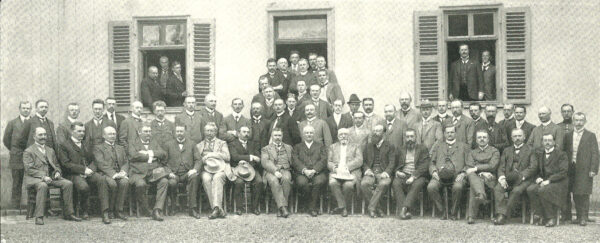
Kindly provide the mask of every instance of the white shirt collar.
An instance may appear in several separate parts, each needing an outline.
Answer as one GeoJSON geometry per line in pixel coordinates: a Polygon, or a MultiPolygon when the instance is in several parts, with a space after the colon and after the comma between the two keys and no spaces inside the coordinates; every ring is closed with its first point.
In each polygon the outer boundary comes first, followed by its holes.
{"type": "Polygon", "coordinates": [[[255,120],[260,120],[262,116],[263,115],[260,115],[256,117],[255,116],[251,117],[255,120]]]}
{"type": "Polygon", "coordinates": [[[520,121],[519,121],[515,119],[516,125],[519,129],[524,123],[526,121],[524,119],[520,121]]]}
{"type": "Polygon", "coordinates": [[[195,113],[195,111],[191,111],[191,112],[186,109],[185,111],[189,116],[193,116],[195,113]]]}
{"type": "Polygon", "coordinates": [[[548,150],[549,149],[545,149],[545,153],[548,153],[546,154],[551,153],[554,151],[554,147],[552,147],[552,148],[548,150]]]}
{"type": "Polygon", "coordinates": [[[241,119],[242,115],[241,113],[237,113],[234,111],[233,110],[232,115],[235,120],[236,115],[239,119],[240,117],[241,119]]]}
{"type": "Polygon", "coordinates": [[[116,143],[111,143],[105,140],[105,143],[111,146],[114,146],[115,144],[116,143]]]}
{"type": "Polygon", "coordinates": [[[67,119],[72,123],[76,122],[77,120],[78,119],[73,119],[69,116],[67,116],[67,119]]]}
{"type": "Polygon", "coordinates": [[[306,90],[303,92],[299,92],[298,95],[299,97],[302,96],[306,95],[308,92],[306,90]]]}
{"type": "Polygon", "coordinates": [[[448,114],[446,113],[438,113],[438,116],[442,118],[444,118],[448,116],[448,114]]]}
{"type": "Polygon", "coordinates": [[[549,125],[552,121],[550,120],[544,123],[542,122],[541,124],[545,127],[549,125]]]}
{"type": "Polygon", "coordinates": [[[184,143],[185,142],[185,138],[184,138],[181,140],[180,141],[177,137],[176,140],[178,143],[184,143]]]}
{"type": "Polygon", "coordinates": [[[160,123],[164,123],[166,119],[164,116],[162,120],[160,120],[157,118],[155,118],[156,121],[160,123]]]}
{"type": "Polygon", "coordinates": [[[295,110],[295,108],[293,109],[289,109],[288,107],[288,111],[292,112],[292,114],[295,110]]]}
{"type": "Polygon", "coordinates": [[[454,145],[456,143],[456,139],[452,140],[451,141],[449,140],[445,140],[446,142],[446,144],[450,145],[454,145]]]}
{"type": "Polygon", "coordinates": [[[300,75],[304,75],[308,74],[308,70],[305,72],[299,72],[300,75]]]}
{"type": "Polygon", "coordinates": [[[365,113],[365,117],[367,117],[371,118],[374,114],[374,112],[368,113],[365,112],[364,115],[365,113]]]}
{"type": "Polygon", "coordinates": [[[380,148],[385,139],[382,139],[376,144],[377,148],[380,148]]]}
{"type": "Polygon", "coordinates": [[[387,121],[386,119],[386,124],[389,124],[387,125],[392,124],[394,123],[396,118],[394,117],[391,121],[387,121]]]}
{"type": "Polygon", "coordinates": [[[422,117],[423,124],[424,123],[428,123],[432,118],[432,116],[430,116],[426,118],[424,117],[422,117]]]}
{"type": "Polygon", "coordinates": [[[213,113],[216,111],[213,109],[211,109],[207,107],[205,107],[206,111],[207,111],[212,114],[213,113]]]}
{"type": "Polygon", "coordinates": [[[489,146],[487,143],[484,147],[478,146],[478,148],[482,151],[486,150],[489,146]]]}
{"type": "Polygon", "coordinates": [[[584,132],[585,128],[581,128],[580,130],[574,129],[574,132],[580,134],[582,134],[584,132]]]}
{"type": "Polygon", "coordinates": [[[29,117],[25,117],[21,115],[19,115],[21,121],[23,122],[28,119],[29,119],[29,117]]]}
{"type": "Polygon", "coordinates": [[[312,122],[315,120],[316,120],[317,117],[315,116],[316,117],[308,118],[307,117],[307,121],[312,122]]]}
{"type": "Polygon", "coordinates": [[[77,144],[81,145],[82,141],[81,140],[77,140],[75,137],[71,136],[71,140],[76,144],[77,144]]]}
{"type": "Polygon", "coordinates": [[[141,117],[136,115],[133,113],[131,113],[131,116],[136,119],[141,119],[141,117]]]}
{"type": "Polygon", "coordinates": [[[412,107],[409,106],[406,110],[405,110],[401,108],[399,109],[403,112],[409,112],[410,111],[412,107]]]}
{"type": "Polygon", "coordinates": [[[245,141],[241,139],[237,139],[241,142],[239,143],[246,144],[247,144],[247,140],[245,141]]]}
{"type": "Polygon", "coordinates": [[[282,112],[275,114],[279,117],[283,115],[284,113],[285,115],[285,110],[281,111],[282,112]]]}
{"type": "Polygon", "coordinates": [[[514,147],[516,150],[519,149],[521,149],[524,145],[526,143],[522,143],[522,144],[518,146],[515,144],[514,147]]]}
{"type": "Polygon", "coordinates": [[[310,143],[305,141],[305,145],[309,148],[311,147],[314,142],[315,141],[311,141],[310,143]]]}
{"type": "Polygon", "coordinates": [[[42,116],[38,113],[36,113],[36,116],[41,119],[46,119],[46,117],[44,116],[42,116]]]}
{"type": "Polygon", "coordinates": [[[334,112],[333,115],[335,119],[337,119],[341,118],[342,113],[338,113],[340,114],[334,112]]]}

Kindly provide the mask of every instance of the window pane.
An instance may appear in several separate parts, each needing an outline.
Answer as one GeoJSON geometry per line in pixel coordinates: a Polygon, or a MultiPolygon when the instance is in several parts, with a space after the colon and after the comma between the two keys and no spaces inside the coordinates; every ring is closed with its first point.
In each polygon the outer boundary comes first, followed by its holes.
{"type": "Polygon", "coordinates": [[[466,15],[450,15],[448,16],[449,24],[449,36],[467,36],[468,34],[468,16],[466,15]]]}
{"type": "Polygon", "coordinates": [[[294,19],[292,20],[279,20],[277,34],[278,32],[278,39],[327,39],[327,26],[326,19],[294,19]]]}
{"type": "Polygon", "coordinates": [[[488,13],[484,14],[474,14],[474,35],[493,35],[494,33],[494,27],[493,14],[491,13],[488,13]]]}
{"type": "Polygon", "coordinates": [[[159,44],[159,37],[160,33],[158,25],[144,25],[143,28],[143,46],[158,46],[159,44]]]}
{"type": "Polygon", "coordinates": [[[184,45],[185,25],[183,24],[174,24],[172,25],[166,25],[166,29],[165,33],[166,35],[165,40],[165,44],[168,45],[184,45]]]}

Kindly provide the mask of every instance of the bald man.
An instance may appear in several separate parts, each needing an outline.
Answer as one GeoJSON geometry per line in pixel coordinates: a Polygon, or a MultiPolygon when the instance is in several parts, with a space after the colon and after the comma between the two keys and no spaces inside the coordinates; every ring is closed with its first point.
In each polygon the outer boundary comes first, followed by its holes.
{"type": "Polygon", "coordinates": [[[217,97],[213,94],[209,94],[205,97],[205,101],[204,108],[199,110],[198,112],[199,112],[202,118],[202,127],[211,122],[215,123],[215,125],[217,128],[217,134],[219,133],[219,129],[222,125],[223,119],[223,114],[216,110],[217,101],[217,97]]]}
{"type": "Polygon", "coordinates": [[[292,154],[292,166],[295,170],[297,187],[305,200],[305,202],[308,201],[308,208],[311,216],[315,217],[318,215],[317,208],[317,202],[324,186],[327,181],[327,147],[320,141],[314,141],[315,127],[308,125],[302,129],[303,135],[302,137],[303,141],[293,147],[292,154]]]}
{"type": "Polygon", "coordinates": [[[160,100],[164,100],[166,92],[166,88],[162,85],[159,79],[159,75],[158,68],[154,66],[149,67],[147,77],[144,78],[141,83],[141,92],[140,94],[143,105],[147,107],[152,107],[153,102],[160,100]]]}
{"type": "Polygon", "coordinates": [[[541,124],[534,128],[529,138],[528,139],[527,144],[531,146],[535,149],[543,147],[542,140],[543,136],[547,134],[552,134],[554,138],[556,146],[559,150],[563,150],[563,145],[564,129],[557,125],[551,121],[551,116],[552,112],[548,107],[544,106],[538,110],[538,117],[540,120],[541,124]]]}

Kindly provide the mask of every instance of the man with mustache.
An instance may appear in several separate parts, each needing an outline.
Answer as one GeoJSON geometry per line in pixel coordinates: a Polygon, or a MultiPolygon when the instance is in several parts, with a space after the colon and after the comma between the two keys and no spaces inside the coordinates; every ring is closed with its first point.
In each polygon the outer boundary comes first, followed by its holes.
{"type": "Polygon", "coordinates": [[[416,123],[419,117],[419,112],[414,109],[413,110],[411,106],[412,100],[412,96],[407,92],[402,92],[399,97],[400,107],[400,108],[397,112],[396,116],[401,120],[405,122],[408,126],[412,126],[415,122],[416,123]]]}
{"type": "Polygon", "coordinates": [[[56,130],[57,137],[57,141],[59,144],[69,140],[71,136],[70,132],[71,124],[72,124],[76,121],[78,121],[80,112],[80,108],[78,103],[72,102],[67,105],[67,109],[64,120],[60,122],[56,130]]]}
{"type": "Polygon", "coordinates": [[[536,127],[532,130],[531,135],[528,140],[527,143],[535,149],[544,147],[543,142],[543,136],[546,134],[552,134],[555,142],[555,146],[561,151],[563,146],[564,129],[563,129],[551,121],[551,116],[552,112],[548,107],[544,106],[538,110],[538,117],[540,120],[541,124],[536,127]]]}
{"type": "Polygon", "coordinates": [[[14,207],[20,207],[21,199],[24,170],[23,163],[23,150],[18,147],[19,137],[22,131],[23,125],[26,121],[30,119],[31,105],[30,101],[21,101],[19,104],[19,116],[8,122],[3,135],[3,145],[10,151],[9,164],[10,165],[12,181],[11,200],[14,207]]]}
{"type": "Polygon", "coordinates": [[[396,156],[395,149],[384,137],[384,129],[382,125],[375,125],[373,129],[372,141],[368,143],[365,153],[365,158],[363,166],[364,174],[361,183],[361,190],[368,202],[368,213],[371,218],[384,216],[380,203],[381,196],[386,192],[392,180],[391,176],[396,165],[396,156]]]}
{"type": "Polygon", "coordinates": [[[355,185],[360,182],[361,173],[361,169],[363,162],[363,155],[362,151],[358,145],[349,143],[349,139],[348,138],[349,132],[347,128],[340,128],[338,131],[338,142],[330,146],[328,153],[328,161],[327,166],[330,172],[329,181],[329,185],[337,203],[338,207],[333,210],[334,213],[341,213],[341,217],[348,217],[348,212],[346,206],[351,199],[354,192],[355,185]],[[350,175],[354,178],[340,178],[341,175],[350,175]]]}
{"type": "Polygon", "coordinates": [[[459,51],[460,59],[452,63],[448,75],[449,80],[448,84],[449,96],[449,100],[459,99],[465,101],[472,101],[483,100],[485,93],[484,94],[483,74],[480,63],[470,58],[469,53],[469,47],[466,43],[459,46],[459,51]]]}
{"type": "Polygon", "coordinates": [[[282,143],[282,132],[280,128],[274,128],[271,137],[271,142],[266,146],[261,149],[261,164],[265,171],[265,178],[271,190],[278,209],[277,217],[287,218],[289,215],[288,208],[288,200],[291,188],[292,178],[290,173],[292,161],[292,146],[282,143]]]}

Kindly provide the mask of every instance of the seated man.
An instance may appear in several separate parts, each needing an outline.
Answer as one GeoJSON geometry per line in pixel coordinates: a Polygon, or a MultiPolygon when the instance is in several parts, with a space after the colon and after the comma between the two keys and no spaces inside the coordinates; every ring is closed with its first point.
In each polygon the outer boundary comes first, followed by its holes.
{"type": "Polygon", "coordinates": [[[229,144],[229,150],[231,154],[231,166],[235,168],[240,167],[239,169],[234,169],[234,173],[237,178],[234,182],[234,196],[237,208],[235,214],[242,215],[241,210],[243,203],[243,192],[246,181],[252,183],[252,190],[255,194],[250,196],[252,204],[251,211],[258,216],[260,213],[259,201],[262,197],[264,189],[262,175],[262,169],[260,165],[260,149],[257,143],[249,140],[250,134],[250,128],[244,124],[237,130],[238,138],[229,144]],[[244,175],[237,173],[242,167],[246,167],[246,169],[255,171],[253,178],[250,174],[244,175]],[[252,169],[247,168],[252,166],[252,169]]]}
{"type": "Polygon", "coordinates": [[[78,121],[74,121],[70,127],[70,136],[69,140],[64,140],[59,143],[58,150],[58,158],[62,166],[65,177],[72,181],[74,187],[77,194],[82,216],[82,219],[89,219],[89,214],[88,209],[90,189],[89,183],[95,185],[97,189],[98,196],[100,200],[101,212],[103,212],[103,222],[106,224],[111,223],[107,213],[109,208],[108,199],[108,191],[106,181],[104,177],[95,172],[97,167],[90,157],[91,153],[83,144],[82,140],[84,137],[85,131],[84,124],[78,121]]]}
{"type": "Polygon", "coordinates": [[[476,138],[477,148],[471,150],[468,155],[464,169],[467,175],[467,178],[470,185],[469,199],[470,201],[469,207],[467,210],[467,218],[468,224],[474,224],[474,217],[477,217],[479,206],[481,203],[485,202],[486,198],[485,188],[494,188],[496,180],[495,174],[500,157],[500,153],[496,148],[489,145],[489,135],[487,130],[480,130],[476,132],[476,138]]]}
{"type": "Polygon", "coordinates": [[[411,215],[409,211],[414,204],[418,197],[419,193],[427,183],[427,176],[430,160],[428,149],[425,145],[416,142],[417,138],[416,130],[410,128],[405,131],[403,145],[400,149],[398,159],[398,166],[396,167],[395,178],[393,182],[392,187],[396,196],[396,201],[397,207],[402,206],[400,217],[402,219],[410,219],[411,215]]]}
{"type": "Polygon", "coordinates": [[[512,134],[513,145],[504,149],[499,163],[497,172],[498,178],[498,183],[494,188],[495,204],[496,212],[498,216],[494,222],[495,225],[502,225],[506,223],[506,219],[510,214],[512,208],[526,191],[527,187],[531,185],[537,173],[537,169],[534,163],[530,163],[530,158],[533,151],[531,147],[525,143],[525,132],[521,129],[513,129],[512,134]],[[510,193],[508,197],[505,196],[509,191],[510,193]]]}
{"type": "Polygon", "coordinates": [[[318,216],[317,205],[321,191],[327,181],[326,169],[327,151],[326,146],[317,141],[314,141],[314,127],[309,125],[303,128],[303,142],[300,143],[294,146],[292,156],[293,167],[296,171],[296,181],[299,191],[303,196],[304,199],[308,199],[308,206],[311,216],[315,217],[318,216]]]}
{"type": "Polygon", "coordinates": [[[112,213],[115,217],[123,220],[127,220],[127,218],[123,212],[123,207],[129,186],[129,179],[126,174],[129,170],[129,161],[125,149],[120,145],[116,144],[117,135],[115,127],[108,126],[103,131],[104,143],[95,146],[93,151],[94,159],[97,169],[97,173],[103,175],[107,183],[110,195],[109,206],[110,213],[104,212],[103,210],[103,222],[106,215],[112,213]]]}
{"type": "Polygon", "coordinates": [[[266,146],[261,149],[261,164],[265,171],[265,177],[268,184],[271,187],[272,193],[278,208],[278,217],[282,217],[287,218],[289,215],[287,208],[289,195],[291,188],[291,179],[290,166],[292,162],[292,146],[282,143],[282,132],[280,128],[273,128],[271,142],[266,146]]]}
{"type": "Polygon", "coordinates": [[[45,203],[48,193],[48,186],[60,187],[62,193],[63,207],[65,219],[75,221],[80,221],[82,220],[74,215],[72,196],[72,190],[73,186],[72,182],[63,178],[61,172],[54,150],[50,147],[46,145],[46,130],[41,127],[37,127],[33,137],[35,142],[24,151],[23,160],[25,170],[24,183],[28,190],[35,190],[36,196],[36,200],[34,216],[36,218],[35,225],[44,225],[43,218],[45,210],[45,203]]]}
{"type": "Polygon", "coordinates": [[[176,204],[177,200],[178,184],[180,182],[185,183],[188,196],[188,203],[187,203],[189,210],[188,214],[193,217],[199,220],[200,216],[197,204],[198,200],[197,195],[198,189],[200,185],[200,179],[199,174],[202,162],[200,157],[196,157],[196,144],[190,139],[186,139],[186,126],[183,124],[175,124],[175,140],[170,141],[165,144],[168,160],[167,165],[171,172],[169,175],[168,183],[169,183],[168,193],[171,199],[171,208],[169,211],[170,215],[174,215],[179,209],[176,204]]]}
{"type": "Polygon", "coordinates": [[[226,179],[226,172],[231,170],[229,166],[230,155],[229,150],[225,141],[216,138],[217,132],[217,127],[212,123],[208,123],[204,128],[204,137],[205,139],[196,145],[196,153],[195,157],[200,158],[204,166],[204,169],[202,173],[202,182],[213,212],[209,215],[209,219],[222,218],[226,217],[223,208],[223,192],[226,179]],[[215,163],[209,163],[208,159],[215,163]]]}
{"type": "Polygon", "coordinates": [[[338,142],[330,146],[328,153],[328,161],[327,166],[330,172],[329,183],[332,193],[337,201],[338,207],[334,209],[334,213],[341,213],[342,217],[347,217],[348,213],[346,208],[347,202],[351,200],[354,189],[361,176],[361,167],[363,164],[363,155],[359,145],[349,143],[348,136],[349,132],[347,128],[342,128],[338,130],[338,142]]]}
{"type": "Polygon", "coordinates": [[[536,182],[527,188],[527,194],[529,198],[534,215],[533,221],[536,225],[541,226],[552,227],[556,225],[556,219],[557,210],[566,206],[566,199],[568,192],[568,168],[569,166],[566,153],[558,149],[555,144],[554,134],[547,134],[542,137],[543,148],[537,148],[531,157],[531,163],[535,163],[537,173],[538,171],[536,182]]]}
{"type": "Polygon", "coordinates": [[[440,193],[442,186],[452,186],[452,195],[450,213],[450,220],[457,220],[457,213],[465,184],[464,179],[466,175],[463,170],[470,148],[466,143],[460,142],[455,138],[456,130],[455,126],[449,126],[444,128],[445,141],[439,142],[433,146],[430,153],[431,157],[431,163],[429,167],[429,172],[432,178],[427,187],[428,197],[434,202],[435,208],[440,214],[442,220],[447,219],[447,215],[443,211],[442,199],[440,193]]]}
{"type": "Polygon", "coordinates": [[[365,153],[365,158],[363,166],[364,174],[361,183],[361,190],[364,196],[365,200],[369,200],[368,207],[369,217],[383,217],[383,212],[379,206],[380,198],[387,190],[392,181],[391,174],[396,165],[395,161],[396,159],[395,149],[384,137],[384,130],[383,125],[378,124],[373,127],[372,141],[368,143],[365,153]]]}
{"type": "Polygon", "coordinates": [[[130,173],[130,186],[135,186],[135,198],[140,206],[143,215],[150,216],[146,191],[149,183],[157,186],[156,199],[152,214],[152,218],[157,221],[163,221],[162,212],[167,194],[168,188],[168,179],[164,176],[158,178],[154,177],[155,168],[157,172],[166,165],[167,154],[161,147],[158,141],[152,140],[152,132],[150,123],[144,123],[139,132],[139,138],[129,142],[130,173]]]}

